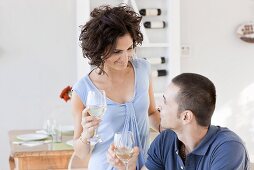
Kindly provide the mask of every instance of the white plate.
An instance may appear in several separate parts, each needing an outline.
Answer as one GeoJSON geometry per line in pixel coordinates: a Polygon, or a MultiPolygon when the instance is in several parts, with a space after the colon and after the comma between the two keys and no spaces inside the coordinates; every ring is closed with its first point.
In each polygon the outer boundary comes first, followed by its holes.
{"type": "Polygon", "coordinates": [[[36,133],[32,134],[28,134],[18,135],[17,138],[18,139],[25,141],[29,141],[40,140],[48,138],[48,135],[44,134],[39,134],[36,133]]]}

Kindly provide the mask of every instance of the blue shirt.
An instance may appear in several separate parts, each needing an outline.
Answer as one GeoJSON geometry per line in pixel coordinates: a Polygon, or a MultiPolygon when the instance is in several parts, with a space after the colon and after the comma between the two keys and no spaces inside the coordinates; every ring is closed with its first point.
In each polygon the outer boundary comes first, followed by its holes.
{"type": "MultiPolygon", "coordinates": [[[[98,132],[98,136],[99,134],[103,141],[104,142],[96,144],[92,152],[88,167],[89,170],[111,170],[115,168],[108,164],[106,157],[107,151],[111,143],[113,143],[114,135],[116,132],[127,131],[133,131],[136,144],[135,145],[141,148],[141,150],[137,164],[139,168],[143,166],[145,162],[149,145],[149,122],[148,120],[149,96],[150,64],[146,60],[142,59],[134,59],[131,62],[134,69],[135,77],[135,85],[134,94],[133,98],[129,101],[125,103],[119,103],[107,98],[107,109],[99,125],[98,132]]],[[[89,90],[98,90],[94,83],[91,80],[88,75],[86,75],[74,85],[73,89],[81,99],[84,105],[86,104],[87,94],[89,90]]]]}
{"type": "Polygon", "coordinates": [[[208,132],[197,147],[190,153],[186,156],[186,160],[184,164],[179,154],[179,141],[176,134],[171,130],[166,130],[161,133],[154,141],[151,145],[148,152],[148,157],[147,161],[144,165],[150,170],[179,170],[183,169],[192,170],[247,170],[249,166],[249,160],[247,152],[243,143],[241,139],[233,132],[226,128],[219,127],[215,126],[210,126],[208,132]]]}

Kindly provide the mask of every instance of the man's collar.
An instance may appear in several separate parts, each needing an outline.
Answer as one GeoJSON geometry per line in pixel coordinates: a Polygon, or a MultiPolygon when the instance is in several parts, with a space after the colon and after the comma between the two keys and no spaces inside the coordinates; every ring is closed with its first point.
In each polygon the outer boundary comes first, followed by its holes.
{"type": "Polygon", "coordinates": [[[192,152],[192,154],[199,155],[205,155],[208,149],[208,148],[212,142],[213,142],[215,138],[215,134],[218,132],[219,128],[219,127],[211,125],[210,125],[208,129],[208,131],[204,137],[198,145],[192,152]]]}
{"type": "MultiPolygon", "coordinates": [[[[213,141],[215,138],[215,134],[218,132],[219,128],[219,127],[211,125],[210,125],[206,134],[199,144],[198,145],[191,153],[191,154],[200,155],[205,155],[208,149],[208,148],[213,141]],[[214,139],[212,139],[213,137],[214,139]]],[[[179,146],[179,140],[177,140],[179,139],[175,140],[175,150],[177,153],[179,146]]]]}

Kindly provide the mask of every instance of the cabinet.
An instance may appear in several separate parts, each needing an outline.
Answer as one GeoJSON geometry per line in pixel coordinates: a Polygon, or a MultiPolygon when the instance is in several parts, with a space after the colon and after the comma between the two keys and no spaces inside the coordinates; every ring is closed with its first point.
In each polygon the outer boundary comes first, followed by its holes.
{"type": "MultiPolygon", "coordinates": [[[[141,30],[144,36],[144,40],[142,46],[137,47],[136,52],[137,57],[153,58],[164,57],[166,58],[166,63],[162,64],[152,65],[152,70],[165,69],[167,70],[167,76],[157,77],[153,77],[153,82],[155,97],[158,98],[164,90],[168,84],[171,79],[176,75],[180,73],[180,2],[177,0],[85,0],[77,0],[77,26],[82,25],[85,21],[89,19],[89,14],[92,9],[101,5],[109,4],[115,6],[121,3],[125,3],[131,6],[137,12],[143,8],[161,8],[161,15],[157,16],[143,16],[141,26],[141,30]],[[162,29],[148,29],[143,26],[143,23],[147,21],[166,21],[166,27],[162,29]]],[[[79,78],[90,70],[89,66],[82,58],[82,54],[79,46],[77,50],[78,64],[78,78],[79,78]]],[[[77,34],[79,34],[80,30],[77,30],[77,34]]]]}

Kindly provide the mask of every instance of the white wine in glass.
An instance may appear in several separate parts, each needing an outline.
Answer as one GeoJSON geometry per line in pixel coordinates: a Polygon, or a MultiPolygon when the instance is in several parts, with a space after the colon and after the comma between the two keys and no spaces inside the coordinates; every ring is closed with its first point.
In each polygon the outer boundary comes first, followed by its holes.
{"type": "Polygon", "coordinates": [[[124,162],[124,163],[129,161],[129,159],[131,159],[133,155],[133,149],[125,148],[127,147],[123,147],[121,148],[117,148],[115,149],[115,153],[118,158],[124,162]]]}
{"type": "MultiPolygon", "coordinates": [[[[104,90],[100,90],[96,91],[89,91],[87,96],[86,107],[90,108],[89,109],[89,112],[91,116],[98,118],[96,119],[101,119],[105,112],[107,107],[106,100],[106,95],[104,90]]],[[[91,142],[91,143],[95,145],[97,143],[99,143],[103,141],[97,133],[97,129],[96,127],[94,134],[95,135],[91,138],[87,140],[91,142]]]]}
{"type": "Polygon", "coordinates": [[[90,114],[91,116],[101,119],[103,116],[106,110],[106,106],[102,105],[100,106],[89,106],[90,114]]]}
{"type": "Polygon", "coordinates": [[[131,159],[133,155],[134,141],[134,136],[132,132],[131,131],[127,131],[125,132],[120,132],[115,134],[114,137],[115,153],[118,158],[125,164],[125,169],[128,170],[128,163],[130,159],[131,159]]]}

